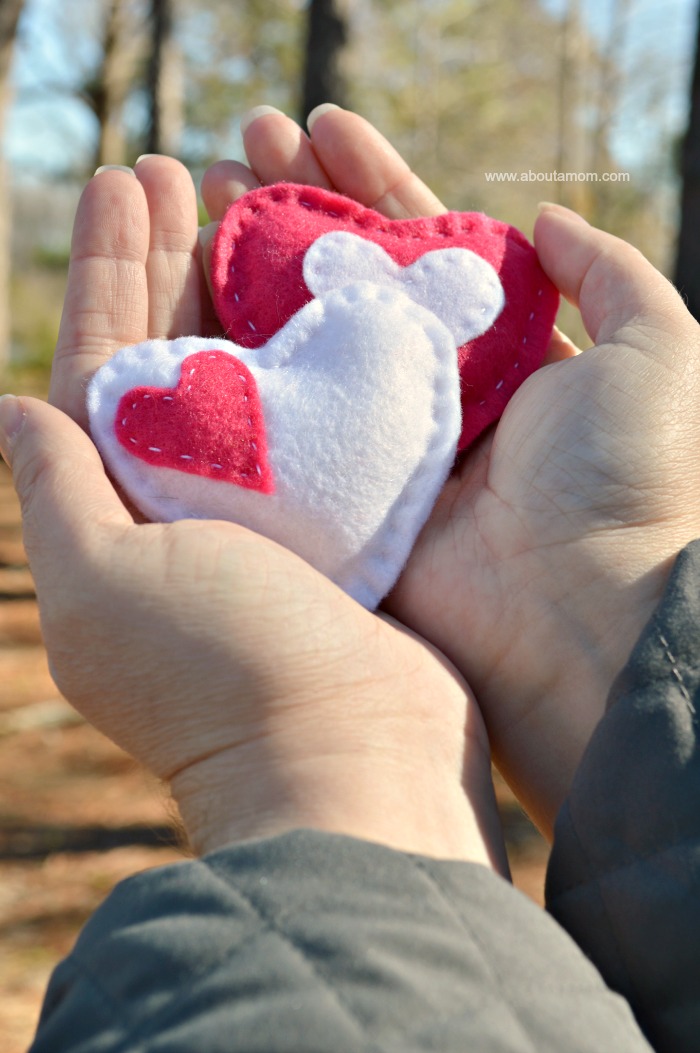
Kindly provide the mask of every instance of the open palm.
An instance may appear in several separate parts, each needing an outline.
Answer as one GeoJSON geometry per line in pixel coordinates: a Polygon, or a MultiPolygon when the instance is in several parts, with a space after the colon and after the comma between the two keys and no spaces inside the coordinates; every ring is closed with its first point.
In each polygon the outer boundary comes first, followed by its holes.
{"type": "MultiPolygon", "coordinates": [[[[700,442],[700,374],[696,367],[700,331],[671,286],[630,246],[593,228],[565,209],[547,208],[537,221],[535,239],[541,262],[562,293],[579,307],[595,346],[581,355],[555,331],[547,365],[524,384],[497,425],[464,457],[444,491],[385,607],[441,649],[473,684],[484,712],[497,761],[543,829],[549,830],[594,727],[603,712],[609,688],[660,595],[671,560],[683,544],[697,535],[700,524],[700,489],[694,484],[696,451],[700,442]]],[[[213,220],[220,218],[230,201],[253,186],[283,179],[325,186],[345,193],[393,218],[438,214],[444,208],[372,127],[356,115],[330,107],[315,115],[310,142],[289,119],[263,108],[247,126],[245,141],[251,168],[224,161],[207,172],[202,189],[213,220]]]]}
{"type": "Polygon", "coordinates": [[[541,260],[561,289],[579,303],[596,346],[573,358],[548,365],[525,382],[497,426],[467,458],[449,482],[388,607],[439,646],[476,687],[498,762],[543,829],[549,830],[597,721],[602,717],[609,688],[658,601],[673,557],[700,529],[696,459],[700,441],[700,385],[694,363],[700,334],[670,286],[629,248],[557,213],[542,215],[536,233],[541,260]]]}

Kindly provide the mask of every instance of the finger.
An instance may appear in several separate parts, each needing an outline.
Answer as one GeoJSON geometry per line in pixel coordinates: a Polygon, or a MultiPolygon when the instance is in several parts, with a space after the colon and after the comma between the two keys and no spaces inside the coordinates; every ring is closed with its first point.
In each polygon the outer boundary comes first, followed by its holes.
{"type": "Polygon", "coordinates": [[[225,160],[216,163],[206,170],[202,178],[201,187],[201,194],[211,222],[199,230],[200,261],[205,278],[210,299],[212,295],[210,265],[212,243],[219,224],[230,204],[251,190],[259,189],[261,184],[250,168],[240,162],[225,160]]]}
{"type": "Polygon", "coordinates": [[[141,185],[130,170],[106,170],[98,173],[86,186],[78,206],[73,233],[66,296],[53,365],[49,400],[79,423],[86,427],[85,391],[89,377],[121,346],[137,343],[147,337],[148,307],[146,267],[149,239],[149,218],[147,202],[141,185]]]}
{"type": "Polygon", "coordinates": [[[249,111],[241,122],[244,145],[250,168],[261,183],[268,184],[284,181],[306,185],[312,185],[330,189],[331,183],[316,155],[306,134],[294,121],[279,111],[267,106],[260,106],[249,111]]]}
{"type": "Polygon", "coordinates": [[[563,333],[555,326],[553,329],[549,344],[543,361],[543,365],[547,365],[577,356],[581,354],[581,350],[563,333]]]}
{"type": "MultiPolygon", "coordinates": [[[[95,550],[102,540],[101,525],[129,526],[132,521],[108,479],[97,451],[85,433],[64,413],[42,401],[31,398],[15,399],[9,396],[0,400],[0,443],[3,455],[12,468],[14,483],[21,503],[25,546],[40,597],[71,579],[71,566],[84,555],[95,550]]],[[[72,583],[79,590],[80,581],[72,583]]]]}
{"type": "MultiPolygon", "coordinates": [[[[200,229],[196,254],[197,267],[199,276],[201,311],[201,322],[199,332],[201,336],[208,338],[222,336],[222,327],[214,308],[211,294],[210,271],[211,241],[213,237],[213,231],[204,240],[200,229]]],[[[218,226],[210,223],[209,227],[218,226]]]]}
{"type": "Polygon", "coordinates": [[[368,122],[357,114],[329,105],[318,107],[309,115],[308,122],[313,150],[334,186],[338,191],[392,219],[439,215],[446,211],[445,207],[415,174],[388,141],[368,122]]]}
{"type": "Polygon", "coordinates": [[[136,175],[144,190],[150,217],[150,236],[146,267],[148,287],[148,338],[171,338],[202,333],[202,303],[199,269],[197,263],[198,214],[195,188],[187,169],[174,158],[152,155],[140,159],[135,168],[136,175]]]}
{"type": "Polygon", "coordinates": [[[579,308],[588,334],[596,344],[621,339],[621,331],[632,325],[639,335],[642,331],[665,334],[663,344],[671,350],[676,337],[692,327],[695,340],[697,327],[685,309],[676,290],[635,248],[620,239],[596,229],[576,214],[560,206],[544,205],[535,225],[534,241],[542,266],[563,295],[579,308]]]}
{"type": "Polygon", "coordinates": [[[211,260],[214,237],[219,227],[219,223],[214,221],[201,228],[199,233],[200,253],[200,262],[205,279],[208,293],[211,301],[213,302],[213,291],[211,279],[211,260]]]}
{"type": "Polygon", "coordinates": [[[220,221],[231,203],[249,191],[260,188],[260,182],[251,169],[239,162],[227,160],[216,163],[206,170],[202,178],[201,187],[201,194],[209,216],[212,221],[220,221]]]}

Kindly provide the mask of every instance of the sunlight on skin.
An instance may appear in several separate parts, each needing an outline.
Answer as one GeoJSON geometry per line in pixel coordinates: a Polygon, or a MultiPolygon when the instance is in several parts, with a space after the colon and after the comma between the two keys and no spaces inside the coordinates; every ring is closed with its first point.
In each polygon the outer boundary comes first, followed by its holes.
{"type": "MultiPolygon", "coordinates": [[[[546,367],[529,378],[510,403],[497,430],[488,432],[463,459],[441,496],[385,608],[441,650],[477,692],[500,767],[542,829],[548,833],[593,728],[603,711],[607,692],[660,595],[673,555],[699,532],[700,496],[689,490],[689,454],[700,442],[700,420],[675,413],[682,384],[685,407],[700,406],[700,379],[687,363],[698,343],[698,328],[671,287],[633,248],[593,228],[567,210],[548,205],[535,225],[535,242],[543,267],[565,296],[580,307],[589,334],[603,343],[580,354],[562,334],[554,333],[546,367]]],[[[176,330],[181,318],[209,333],[213,312],[204,281],[193,279],[200,253],[191,179],[182,166],[169,158],[150,157],[137,164],[136,179],[124,172],[104,171],[87,187],[78,212],[67,300],[52,381],[52,399],[78,421],[84,422],[84,387],[92,372],[120,346],[176,330]],[[169,186],[170,202],[148,189],[162,180],[169,186]]],[[[327,185],[393,218],[439,214],[443,207],[376,130],[356,114],[326,106],[312,114],[309,137],[286,116],[266,108],[244,122],[249,167],[224,160],[208,171],[201,192],[214,221],[221,216],[228,203],[259,183],[287,179],[327,185]]]]}
{"type": "MultiPolygon", "coordinates": [[[[508,872],[491,778],[488,744],[479,710],[459,674],[428,644],[386,617],[371,615],[293,554],[250,532],[222,523],[137,524],[112,489],[90,443],[58,410],[25,399],[21,443],[12,451],[24,510],[28,552],[39,588],[47,645],[61,690],[89,719],[163,778],[170,779],[194,843],[200,848],[282,826],[309,825],[352,833],[428,854],[471,859],[508,872]],[[258,782],[243,795],[223,785],[242,776],[230,762],[242,739],[253,744],[258,782]],[[339,792],[343,771],[375,806],[361,810],[339,792]],[[230,801],[257,799],[256,816],[234,814],[230,801]],[[199,698],[196,736],[190,734],[192,697],[199,698]],[[280,810],[281,799],[302,802],[301,811],[280,810]],[[114,640],[122,658],[106,659],[108,640],[114,640]],[[298,788],[296,794],[278,796],[286,778],[298,788]],[[201,830],[202,816],[216,816],[215,829],[201,830]],[[300,718],[315,734],[298,736],[300,718]],[[66,632],[85,646],[66,646],[66,632]],[[425,792],[416,793],[416,780],[425,779],[425,792]],[[293,616],[301,600],[305,616],[293,616]],[[377,763],[379,754],[397,762],[377,763]],[[101,655],[98,669],[90,654],[101,655]]],[[[175,334],[183,324],[207,333],[212,317],[211,303],[198,264],[202,254],[192,182],[184,167],[171,158],[148,156],[136,163],[135,174],[106,168],[85,189],[76,218],[66,302],[52,378],[51,401],[84,426],[84,389],[95,370],[122,345],[175,334]]],[[[221,202],[258,181],[251,171],[223,163],[209,182],[208,199],[221,202]]],[[[317,178],[321,169],[306,138],[283,119],[292,134],[282,163],[296,162],[297,177],[317,178]]],[[[272,125],[279,120],[269,113],[245,131],[254,141],[257,123],[272,125]]]]}
{"type": "MultiPolygon", "coordinates": [[[[599,347],[581,354],[566,336],[554,330],[544,369],[528,381],[512,401],[497,432],[488,434],[462,461],[459,472],[449,482],[419,540],[405,573],[386,603],[387,609],[437,644],[475,685],[501,766],[542,829],[548,833],[586,743],[603,710],[608,689],[659,596],[672,555],[697,532],[698,500],[669,525],[673,491],[683,490],[683,471],[666,496],[658,494],[658,467],[641,454],[657,434],[658,410],[641,411],[673,391],[658,378],[643,385],[648,369],[630,372],[629,360],[645,361],[644,331],[658,329],[659,369],[679,340],[683,347],[697,346],[697,327],[667,282],[628,245],[596,231],[566,209],[545,205],[536,226],[536,243],[544,267],[566,297],[580,307],[591,338],[610,342],[610,360],[599,347]],[[601,478],[609,489],[609,464],[616,465],[615,494],[647,494],[645,543],[619,533],[626,516],[639,525],[639,514],[616,507],[600,515],[601,478]],[[581,481],[575,516],[565,511],[557,487],[577,475],[581,481]],[[577,451],[589,447],[600,458],[600,468],[582,476],[577,451]],[[627,325],[635,316],[646,317],[640,330],[627,325]],[[560,524],[571,525],[565,541],[560,524]]],[[[245,122],[245,145],[251,169],[210,169],[201,189],[215,216],[238,194],[234,183],[291,179],[315,182],[319,165],[331,187],[392,218],[439,214],[444,209],[378,132],[359,116],[333,107],[322,107],[311,115],[309,141],[291,120],[266,108],[245,122]],[[283,159],[294,156],[293,178],[283,159]]]]}

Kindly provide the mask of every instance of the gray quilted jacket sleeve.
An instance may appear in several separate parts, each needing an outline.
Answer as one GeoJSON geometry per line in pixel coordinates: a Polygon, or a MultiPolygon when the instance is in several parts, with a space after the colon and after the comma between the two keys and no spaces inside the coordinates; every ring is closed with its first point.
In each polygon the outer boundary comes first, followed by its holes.
{"type": "Polygon", "coordinates": [[[549,916],[484,867],[410,856],[358,840],[301,829],[279,837],[237,845],[202,859],[147,872],[121,884],[86,926],[72,954],[54,971],[32,1053],[337,1053],[410,1053],[429,1050],[447,1053],[637,1053],[649,1050],[624,1000],[611,993],[572,941],[549,916]]]}
{"type": "Polygon", "coordinates": [[[613,688],[606,713],[590,743],[565,806],[558,817],[547,882],[548,908],[597,966],[610,986],[625,995],[653,1046],[660,1053],[699,1053],[700,1039],[700,542],[693,542],[678,557],[662,601],[613,688]]]}

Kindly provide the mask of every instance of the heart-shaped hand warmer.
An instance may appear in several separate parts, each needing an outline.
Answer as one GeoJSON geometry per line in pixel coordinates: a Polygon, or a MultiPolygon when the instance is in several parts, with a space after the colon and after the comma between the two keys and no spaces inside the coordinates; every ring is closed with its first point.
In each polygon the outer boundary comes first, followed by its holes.
{"type": "MultiPolygon", "coordinates": [[[[281,183],[250,192],[232,206],[223,219],[212,247],[211,269],[214,304],[228,338],[244,347],[259,347],[291,318],[313,295],[303,276],[305,253],[318,238],[331,231],[347,231],[381,246],[393,261],[403,267],[434,250],[463,247],[477,254],[494,268],[504,289],[505,303],[495,325],[458,342],[463,424],[458,447],[462,450],[501,416],[506,404],[526,377],[541,365],[548,344],[559,303],[558,292],[542,270],[533,246],[516,228],[480,213],[449,212],[433,218],[392,220],[345,197],[321,189],[281,183]]],[[[469,298],[471,291],[465,287],[462,295],[469,298]]]]}
{"type": "Polygon", "coordinates": [[[396,580],[452,466],[457,449],[498,416],[511,393],[543,359],[558,298],[526,240],[511,228],[482,216],[451,214],[432,220],[390,222],[336,194],[284,184],[250,193],[233,205],[222,222],[214,245],[212,280],[216,310],[231,340],[193,337],[149,342],[121,350],[95,374],[87,394],[92,434],[110,470],[139,508],[152,519],[211,518],[236,521],[294,550],[366,606],[373,609],[396,580]]]}

